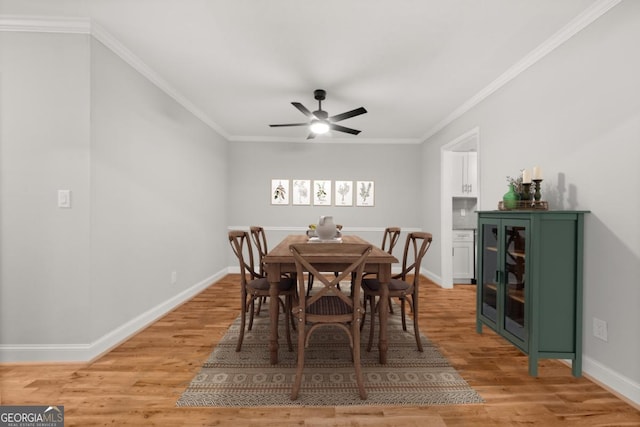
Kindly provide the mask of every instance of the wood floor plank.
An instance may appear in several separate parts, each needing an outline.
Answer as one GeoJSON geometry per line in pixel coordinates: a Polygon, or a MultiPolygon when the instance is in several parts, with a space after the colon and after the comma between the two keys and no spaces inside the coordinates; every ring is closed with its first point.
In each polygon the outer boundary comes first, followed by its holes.
{"type": "Polygon", "coordinates": [[[524,424],[547,426],[640,426],[640,411],[586,378],[572,378],[570,368],[558,361],[544,360],[540,362],[538,378],[527,375],[527,358],[486,327],[482,335],[475,332],[475,286],[457,285],[452,289],[442,289],[425,279],[425,288],[421,293],[421,332],[428,336],[466,380],[485,400],[485,404],[419,407],[239,408],[176,408],[175,403],[239,312],[238,275],[229,275],[98,359],[89,364],[0,364],[0,404],[65,405],[66,426],[283,426],[510,426],[524,424]]]}

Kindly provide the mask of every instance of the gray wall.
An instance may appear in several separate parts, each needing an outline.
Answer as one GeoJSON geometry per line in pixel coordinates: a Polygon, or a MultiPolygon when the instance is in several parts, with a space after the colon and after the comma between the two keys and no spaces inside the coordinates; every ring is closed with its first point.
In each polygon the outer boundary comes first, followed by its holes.
{"type": "MultiPolygon", "coordinates": [[[[539,165],[543,171],[542,195],[556,209],[586,209],[592,212],[586,219],[584,284],[585,288],[583,325],[585,371],[640,401],[640,340],[637,335],[640,322],[640,288],[637,281],[640,276],[640,200],[626,194],[640,182],[638,163],[640,156],[640,56],[636,54],[640,31],[640,2],[628,1],[619,5],[426,142],[422,154],[425,167],[422,184],[426,198],[439,200],[439,147],[476,126],[480,128],[480,157],[481,209],[493,210],[507,189],[505,177],[517,175],[520,169],[539,165]],[[593,337],[593,317],[608,321],[608,343],[593,337]]],[[[424,203],[424,229],[438,229],[440,222],[439,206],[424,203]]],[[[429,268],[438,269],[438,264],[429,263],[429,268]]]]}
{"type": "Polygon", "coordinates": [[[3,360],[82,360],[95,356],[210,283],[227,270],[226,217],[227,142],[91,36],[54,34],[1,32],[0,81],[2,187],[0,211],[2,240],[0,259],[0,349],[3,360]],[[56,208],[57,189],[72,190],[72,209],[56,208]],[[171,272],[177,271],[177,283],[171,284],[171,272]]]}
{"type": "MultiPolygon", "coordinates": [[[[309,223],[317,223],[320,215],[333,215],[335,223],[343,224],[345,233],[356,231],[365,238],[375,243],[381,243],[383,229],[388,226],[399,226],[406,230],[420,228],[422,221],[419,209],[422,197],[420,182],[421,164],[420,145],[354,144],[338,144],[315,142],[293,143],[245,143],[235,142],[230,144],[228,186],[229,226],[242,228],[254,225],[263,225],[266,229],[269,243],[274,244],[287,234],[306,229],[309,223]],[[375,207],[302,206],[294,205],[283,206],[271,205],[270,194],[271,179],[279,178],[295,179],[360,180],[373,180],[375,184],[375,207]]],[[[229,265],[238,264],[229,249],[229,265]]]]}
{"type": "Polygon", "coordinates": [[[90,109],[89,36],[73,35],[0,32],[0,159],[1,163],[0,224],[1,241],[0,262],[0,344],[30,344],[87,343],[91,341],[90,318],[90,221],[89,180],[90,138],[89,115],[90,109]],[[57,209],[57,189],[72,189],[73,209],[57,209]]]}
{"type": "Polygon", "coordinates": [[[91,264],[93,335],[100,336],[195,284],[206,280],[228,267],[220,253],[225,247],[226,210],[224,186],[218,185],[226,180],[227,142],[101,44],[94,40],[92,44],[91,64],[92,68],[91,209],[92,257],[91,264]],[[171,284],[171,273],[177,272],[177,284],[171,284]]]}

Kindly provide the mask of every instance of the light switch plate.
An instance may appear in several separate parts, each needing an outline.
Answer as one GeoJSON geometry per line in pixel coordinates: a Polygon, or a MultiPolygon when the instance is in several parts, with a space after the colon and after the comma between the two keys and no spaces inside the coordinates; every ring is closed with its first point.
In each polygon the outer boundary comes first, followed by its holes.
{"type": "Polygon", "coordinates": [[[71,208],[71,190],[58,190],[58,207],[61,208],[71,208]]]}

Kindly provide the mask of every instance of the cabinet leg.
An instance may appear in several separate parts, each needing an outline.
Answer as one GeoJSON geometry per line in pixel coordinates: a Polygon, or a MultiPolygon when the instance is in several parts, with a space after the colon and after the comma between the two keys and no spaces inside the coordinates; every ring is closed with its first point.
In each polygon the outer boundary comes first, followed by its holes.
{"type": "Polygon", "coordinates": [[[476,332],[481,335],[483,328],[482,322],[478,321],[476,323],[476,332]]]}
{"type": "Polygon", "coordinates": [[[528,364],[529,375],[535,377],[539,376],[538,375],[538,358],[534,356],[529,355],[528,364]]]}
{"type": "Polygon", "coordinates": [[[582,364],[581,357],[577,356],[572,360],[572,375],[577,378],[582,376],[582,364]]]}

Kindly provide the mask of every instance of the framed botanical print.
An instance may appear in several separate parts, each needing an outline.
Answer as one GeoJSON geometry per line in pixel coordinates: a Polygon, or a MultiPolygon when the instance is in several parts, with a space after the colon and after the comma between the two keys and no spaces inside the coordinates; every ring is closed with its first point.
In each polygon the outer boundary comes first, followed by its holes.
{"type": "Polygon", "coordinates": [[[356,206],[361,206],[365,207],[374,206],[375,196],[375,188],[374,181],[357,181],[355,190],[356,194],[356,206]]]}
{"type": "Polygon", "coordinates": [[[311,205],[311,181],[303,179],[293,179],[292,182],[292,193],[291,191],[292,203],[294,205],[311,205]]]}
{"type": "Polygon", "coordinates": [[[289,179],[271,179],[271,189],[270,196],[272,205],[288,205],[289,203],[290,192],[289,191],[289,179]]]}
{"type": "Polygon", "coordinates": [[[353,206],[353,181],[335,181],[334,206],[353,206]]]}
{"type": "Polygon", "coordinates": [[[332,203],[332,191],[331,180],[313,180],[313,204],[317,206],[330,206],[332,203]]]}

